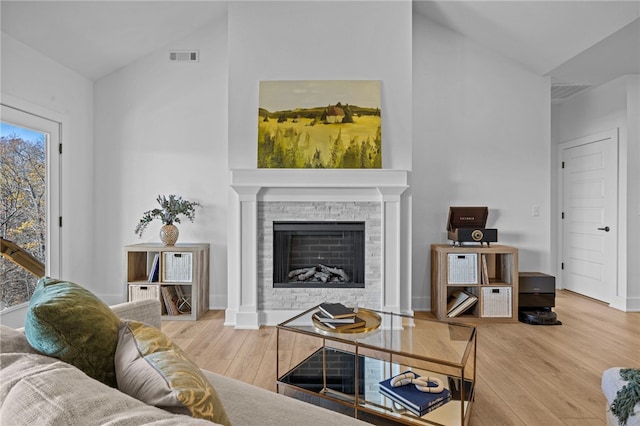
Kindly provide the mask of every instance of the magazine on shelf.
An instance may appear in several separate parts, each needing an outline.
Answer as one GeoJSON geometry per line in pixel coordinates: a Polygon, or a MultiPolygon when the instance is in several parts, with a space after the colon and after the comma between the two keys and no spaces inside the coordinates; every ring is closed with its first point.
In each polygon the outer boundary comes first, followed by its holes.
{"type": "Polygon", "coordinates": [[[469,296],[464,301],[447,313],[447,317],[452,318],[462,314],[472,307],[477,301],[478,297],[470,293],[468,293],[469,296]]]}
{"type": "Polygon", "coordinates": [[[487,257],[486,254],[482,254],[481,257],[481,284],[490,284],[490,281],[488,271],[487,257]]]}
{"type": "Polygon", "coordinates": [[[469,293],[463,290],[455,290],[448,299],[447,306],[447,311],[448,313],[457,307],[469,297],[469,293]]]}
{"type": "Polygon", "coordinates": [[[158,282],[159,280],[159,253],[156,253],[154,257],[154,258],[150,272],[148,279],[148,282],[158,282]]]}
{"type": "Polygon", "coordinates": [[[161,290],[163,298],[167,311],[167,315],[180,315],[178,308],[178,303],[177,305],[178,298],[174,286],[161,286],[161,290]]]}
{"type": "MultiPolygon", "coordinates": [[[[445,388],[441,393],[435,393],[423,392],[417,389],[415,385],[411,384],[395,387],[391,385],[392,377],[383,381],[379,382],[379,391],[385,396],[389,398],[393,401],[399,404],[414,414],[420,417],[433,410],[443,405],[451,400],[451,394],[449,390],[445,388]]],[[[411,373],[411,371],[406,371],[405,373],[411,373]]]]}
{"type": "Polygon", "coordinates": [[[322,313],[331,318],[335,319],[340,318],[355,317],[355,312],[351,309],[347,307],[340,303],[323,303],[317,307],[322,313]]]}

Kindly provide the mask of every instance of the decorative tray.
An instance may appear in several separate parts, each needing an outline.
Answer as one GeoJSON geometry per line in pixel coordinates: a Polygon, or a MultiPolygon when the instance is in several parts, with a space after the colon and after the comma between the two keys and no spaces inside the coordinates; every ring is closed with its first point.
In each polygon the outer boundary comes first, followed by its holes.
{"type": "Polygon", "coordinates": [[[361,333],[373,331],[380,327],[381,321],[381,317],[376,312],[363,308],[359,308],[355,311],[358,317],[365,321],[365,325],[360,327],[347,329],[334,329],[328,326],[321,321],[316,319],[315,315],[312,315],[312,320],[315,327],[320,330],[327,332],[345,334],[361,333]]]}

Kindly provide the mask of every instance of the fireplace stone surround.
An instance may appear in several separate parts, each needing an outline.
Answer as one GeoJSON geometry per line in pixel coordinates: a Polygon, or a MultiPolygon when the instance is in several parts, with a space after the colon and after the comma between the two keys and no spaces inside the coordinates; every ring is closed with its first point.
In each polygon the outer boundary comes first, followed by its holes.
{"type": "MultiPolygon", "coordinates": [[[[266,241],[261,244],[259,257],[265,262],[260,270],[268,270],[269,260],[266,256],[271,255],[273,288],[280,288],[365,288],[365,257],[366,247],[365,237],[366,221],[334,221],[326,220],[327,215],[323,215],[322,220],[314,221],[304,220],[282,221],[277,218],[272,221],[272,250],[265,246],[266,241]]],[[[306,210],[306,203],[294,203],[294,207],[298,208],[300,204],[306,210]]],[[[319,203],[318,207],[326,209],[328,203],[319,203]]],[[[265,207],[266,203],[261,203],[259,207],[265,207]]],[[[350,212],[354,208],[344,208],[350,212]]],[[[379,246],[370,242],[369,246],[379,246]]],[[[278,209],[281,203],[275,203],[278,209]]],[[[327,213],[331,213],[330,205],[327,213]]],[[[264,215],[259,212],[259,218],[264,215]]],[[[369,238],[373,238],[370,231],[369,238]]]]}
{"type": "Polygon", "coordinates": [[[316,304],[326,301],[341,301],[347,304],[406,314],[406,296],[410,291],[409,284],[401,270],[404,264],[400,258],[403,246],[401,221],[403,217],[401,195],[408,187],[408,172],[401,170],[375,169],[342,170],[292,169],[237,169],[231,171],[230,182],[228,257],[228,302],[225,314],[225,325],[251,329],[264,325],[275,325],[316,304]],[[365,288],[335,289],[318,288],[308,289],[273,288],[272,257],[273,221],[364,221],[366,231],[365,288]]]}
{"type": "Polygon", "coordinates": [[[258,310],[264,312],[283,310],[293,310],[313,306],[314,301],[340,301],[349,306],[380,306],[380,267],[381,255],[380,220],[381,216],[379,203],[361,201],[357,202],[315,201],[278,201],[276,202],[260,202],[258,208],[258,226],[260,238],[258,240],[258,310]],[[273,222],[283,218],[288,221],[295,219],[307,221],[315,221],[323,218],[327,221],[335,221],[347,218],[352,220],[365,222],[365,288],[295,288],[285,289],[273,287],[272,272],[273,252],[272,248],[273,234],[273,222]]]}

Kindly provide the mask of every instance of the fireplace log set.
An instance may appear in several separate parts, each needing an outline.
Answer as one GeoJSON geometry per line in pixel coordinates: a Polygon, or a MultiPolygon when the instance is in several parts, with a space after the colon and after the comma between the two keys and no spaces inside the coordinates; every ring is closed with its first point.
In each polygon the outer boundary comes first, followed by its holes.
{"type": "Polygon", "coordinates": [[[343,269],[330,267],[325,265],[320,264],[317,266],[292,270],[288,274],[288,278],[294,282],[321,282],[325,283],[330,282],[349,282],[350,279],[348,275],[343,269]]]}

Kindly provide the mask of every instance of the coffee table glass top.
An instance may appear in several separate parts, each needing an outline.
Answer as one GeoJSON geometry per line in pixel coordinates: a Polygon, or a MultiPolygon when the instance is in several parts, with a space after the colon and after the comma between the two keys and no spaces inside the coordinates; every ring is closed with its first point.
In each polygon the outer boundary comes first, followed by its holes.
{"type": "Polygon", "coordinates": [[[380,317],[380,326],[374,330],[360,333],[344,333],[328,331],[324,328],[315,327],[311,317],[317,310],[317,305],[278,325],[282,329],[320,337],[338,342],[342,342],[364,348],[396,354],[402,354],[427,361],[435,361],[442,364],[458,367],[464,366],[471,352],[476,330],[475,326],[456,323],[449,323],[401,315],[369,309],[380,317]]]}

